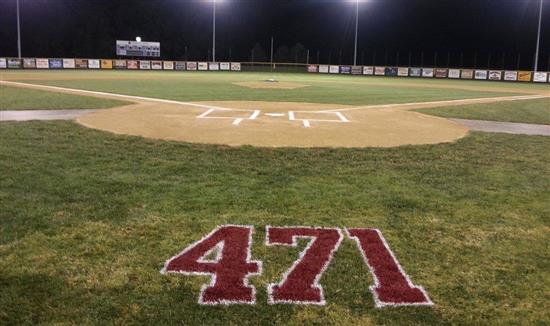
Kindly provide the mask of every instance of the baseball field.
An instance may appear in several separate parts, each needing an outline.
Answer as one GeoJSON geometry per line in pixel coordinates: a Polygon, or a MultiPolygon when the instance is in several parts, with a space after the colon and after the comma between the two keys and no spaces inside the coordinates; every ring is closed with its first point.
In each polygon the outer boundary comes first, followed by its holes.
{"type": "MultiPolygon", "coordinates": [[[[547,324],[550,279],[550,136],[471,131],[456,119],[550,125],[550,86],[527,83],[372,77],[331,76],[315,74],[191,72],[97,71],[5,71],[0,78],[0,111],[94,109],[70,121],[0,121],[0,324],[113,324],[256,325],[260,324],[433,325],[547,324]],[[224,225],[248,226],[251,233],[249,260],[262,261],[260,270],[242,281],[254,290],[255,299],[247,304],[204,304],[202,292],[213,276],[170,274],[168,260],[224,225]],[[267,227],[340,228],[342,237],[314,281],[317,288],[322,287],[323,304],[274,303],[268,285],[286,280],[313,243],[299,237],[294,245],[271,245],[267,227]],[[376,228],[403,275],[423,290],[430,304],[381,306],[371,287],[381,280],[367,254],[345,228],[376,228]]],[[[227,240],[217,250],[205,252],[196,263],[217,266],[234,242],[227,240]]]]}

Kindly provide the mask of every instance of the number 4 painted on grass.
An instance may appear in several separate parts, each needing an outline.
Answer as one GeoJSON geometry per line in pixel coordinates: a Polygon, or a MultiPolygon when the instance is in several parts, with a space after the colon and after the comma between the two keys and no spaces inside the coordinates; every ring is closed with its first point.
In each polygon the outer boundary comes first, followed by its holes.
{"type": "MultiPolygon", "coordinates": [[[[251,261],[251,251],[253,226],[224,225],[219,227],[203,238],[167,261],[161,273],[173,273],[187,275],[208,275],[212,277],[210,284],[203,285],[199,299],[199,304],[254,304],[256,300],[255,288],[248,284],[248,277],[261,274],[262,264],[258,261],[251,261]],[[215,258],[208,258],[215,253],[215,258]]],[[[337,228],[283,227],[268,227],[266,229],[266,246],[280,245],[298,247],[297,238],[311,239],[309,243],[292,266],[284,275],[281,283],[268,285],[268,302],[272,304],[283,303],[325,305],[323,289],[319,282],[320,278],[329,265],[343,238],[341,230],[337,228]]],[[[412,305],[432,305],[431,301],[421,287],[414,286],[396,259],[379,230],[375,229],[346,229],[348,236],[357,242],[360,251],[375,280],[375,285],[370,287],[377,307],[412,305]]]]}

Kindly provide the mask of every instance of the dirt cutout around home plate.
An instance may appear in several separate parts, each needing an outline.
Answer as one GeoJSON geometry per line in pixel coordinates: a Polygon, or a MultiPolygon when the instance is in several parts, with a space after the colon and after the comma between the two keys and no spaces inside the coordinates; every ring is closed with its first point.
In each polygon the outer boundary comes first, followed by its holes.
{"type": "Polygon", "coordinates": [[[232,84],[253,89],[279,89],[288,90],[302,88],[310,86],[308,85],[292,82],[270,81],[255,81],[251,82],[236,82],[232,84]]]}
{"type": "Polygon", "coordinates": [[[247,145],[265,147],[391,147],[405,145],[435,144],[452,142],[467,135],[469,131],[467,127],[451,120],[410,111],[411,109],[533,99],[547,97],[543,95],[517,96],[399,104],[360,106],[330,104],[287,102],[239,101],[186,102],[66,88],[4,81],[0,81],[0,84],[91,96],[132,101],[136,104],[110,109],[100,110],[77,118],[77,122],[87,127],[119,134],[139,136],[155,139],[235,146],[247,145]]]}

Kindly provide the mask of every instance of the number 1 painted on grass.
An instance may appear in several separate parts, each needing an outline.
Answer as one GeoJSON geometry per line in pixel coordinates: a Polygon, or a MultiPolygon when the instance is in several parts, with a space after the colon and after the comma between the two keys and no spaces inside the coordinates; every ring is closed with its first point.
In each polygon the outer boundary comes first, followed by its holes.
{"type": "MultiPolygon", "coordinates": [[[[262,271],[262,262],[251,260],[251,253],[253,226],[224,225],[218,227],[206,236],[166,262],[161,274],[206,275],[211,276],[211,282],[202,286],[198,304],[254,304],[256,300],[256,292],[254,287],[248,284],[248,278],[253,275],[260,275],[262,271]]],[[[267,227],[266,228],[266,246],[279,245],[297,247],[299,238],[311,239],[292,266],[284,275],[280,283],[268,285],[268,303],[273,304],[283,303],[292,304],[309,304],[322,305],[326,303],[322,286],[319,282],[322,275],[331,263],[334,254],[338,249],[343,238],[342,231],[338,228],[284,227],[267,227]]],[[[346,229],[347,236],[356,242],[363,258],[374,277],[376,283],[369,288],[373,294],[376,307],[429,305],[433,304],[423,289],[413,284],[395,257],[379,230],[375,229],[355,229],[346,229]]]]}

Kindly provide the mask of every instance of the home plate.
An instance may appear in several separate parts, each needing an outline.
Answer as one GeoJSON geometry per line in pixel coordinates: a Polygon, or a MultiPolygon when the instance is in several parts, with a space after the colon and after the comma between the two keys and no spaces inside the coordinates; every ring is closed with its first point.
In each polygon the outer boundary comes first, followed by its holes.
{"type": "Polygon", "coordinates": [[[265,113],[265,115],[273,117],[281,117],[286,115],[283,113],[265,113]]]}

